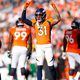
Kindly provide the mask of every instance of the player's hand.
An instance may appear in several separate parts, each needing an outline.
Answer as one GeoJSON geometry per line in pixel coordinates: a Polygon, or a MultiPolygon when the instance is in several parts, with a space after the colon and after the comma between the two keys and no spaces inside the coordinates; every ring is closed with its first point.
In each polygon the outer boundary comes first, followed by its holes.
{"type": "Polygon", "coordinates": [[[54,1],[51,1],[50,4],[54,9],[56,6],[54,1]]]}
{"type": "Polygon", "coordinates": [[[63,52],[61,58],[62,56],[62,58],[64,61],[67,57],[67,53],[65,52],[63,52]]]}
{"type": "Polygon", "coordinates": [[[30,4],[32,1],[33,0],[27,0],[25,4],[24,3],[24,8],[27,8],[30,4]]]}
{"type": "Polygon", "coordinates": [[[59,15],[59,12],[56,5],[54,1],[52,0],[50,3],[50,4],[59,15]]]}
{"type": "Polygon", "coordinates": [[[61,17],[56,5],[54,1],[51,1],[50,4],[53,8],[55,10],[56,16],[58,20],[58,21],[55,22],[54,25],[61,21],[61,17]]]}

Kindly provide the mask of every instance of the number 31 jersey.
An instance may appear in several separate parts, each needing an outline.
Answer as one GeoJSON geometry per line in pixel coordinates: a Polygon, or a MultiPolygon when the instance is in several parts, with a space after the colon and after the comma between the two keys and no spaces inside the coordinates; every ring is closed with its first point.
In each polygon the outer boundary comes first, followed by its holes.
{"type": "Polygon", "coordinates": [[[75,30],[66,30],[65,32],[65,36],[67,40],[67,46],[66,51],[69,52],[80,53],[80,49],[78,49],[78,47],[77,37],[79,30],[77,29],[73,29],[75,30]]]}
{"type": "Polygon", "coordinates": [[[17,27],[14,27],[10,28],[9,33],[10,31],[10,33],[13,37],[13,46],[22,46],[27,47],[27,44],[29,36],[31,33],[31,32],[30,28],[29,28],[25,26],[21,28],[17,27]]]}
{"type": "Polygon", "coordinates": [[[47,44],[51,43],[51,30],[52,26],[50,25],[55,21],[51,18],[46,20],[41,24],[40,24],[37,22],[36,21],[34,25],[36,37],[37,43],[38,44],[47,44]]]}

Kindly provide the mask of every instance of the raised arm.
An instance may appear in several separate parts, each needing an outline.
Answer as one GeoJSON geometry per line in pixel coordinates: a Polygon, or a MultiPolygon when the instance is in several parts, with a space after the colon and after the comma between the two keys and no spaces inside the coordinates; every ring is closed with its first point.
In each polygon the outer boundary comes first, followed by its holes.
{"type": "Polygon", "coordinates": [[[53,8],[54,9],[57,16],[57,20],[55,20],[52,24],[52,26],[56,25],[57,23],[61,21],[61,18],[58,10],[54,2],[53,1],[50,3],[53,8]]]}
{"type": "Polygon", "coordinates": [[[26,10],[30,3],[31,2],[27,3],[27,1],[24,6],[24,8],[22,14],[22,19],[24,22],[26,24],[30,26],[32,26],[32,22],[28,19],[26,17],[26,10]]]}

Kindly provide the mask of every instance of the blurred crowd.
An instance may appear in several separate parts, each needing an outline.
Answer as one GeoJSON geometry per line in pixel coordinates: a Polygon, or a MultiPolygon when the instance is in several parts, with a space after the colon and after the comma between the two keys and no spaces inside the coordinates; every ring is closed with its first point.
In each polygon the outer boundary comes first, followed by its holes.
{"type": "MultiPolygon", "coordinates": [[[[6,44],[8,41],[8,28],[12,26],[14,26],[15,22],[18,18],[19,17],[20,17],[22,12],[25,1],[26,0],[0,0],[0,38],[3,42],[4,46],[3,44],[3,48],[6,48],[7,47],[6,44]]],[[[60,13],[62,20],[63,21],[59,24],[55,26],[58,27],[56,26],[61,26],[57,29],[55,28],[52,32],[52,41],[55,46],[56,42],[57,44],[57,40],[60,40],[60,41],[58,41],[59,43],[58,48],[60,44],[61,45],[61,39],[64,38],[63,37],[63,33],[66,28],[70,28],[71,22],[74,17],[79,17],[80,15],[80,1],[78,0],[54,0],[55,3],[60,13]],[[59,37],[60,39],[58,39],[59,37]],[[56,40],[53,40],[54,39],[56,40]]],[[[47,14],[47,18],[51,16],[55,17],[54,18],[57,16],[54,16],[54,12],[55,13],[53,9],[52,9],[50,5],[48,8],[48,6],[50,2],[50,0],[33,0],[33,1],[27,10],[27,18],[31,19],[34,18],[34,14],[37,7],[44,7],[44,9],[46,9],[47,14]]]]}

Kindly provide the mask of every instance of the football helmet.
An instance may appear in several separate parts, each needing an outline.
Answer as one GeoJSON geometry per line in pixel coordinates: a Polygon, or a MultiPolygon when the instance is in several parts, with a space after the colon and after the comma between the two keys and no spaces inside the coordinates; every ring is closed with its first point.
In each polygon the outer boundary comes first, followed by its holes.
{"type": "Polygon", "coordinates": [[[74,19],[71,24],[72,29],[80,29],[80,19],[78,18],[74,18],[74,19]]]}
{"type": "Polygon", "coordinates": [[[40,22],[44,22],[46,18],[46,11],[42,8],[38,8],[35,13],[35,17],[36,21],[40,22]]]}
{"type": "Polygon", "coordinates": [[[18,20],[16,22],[16,26],[19,27],[23,27],[24,26],[24,22],[23,22],[22,18],[18,18],[18,20]]]}

